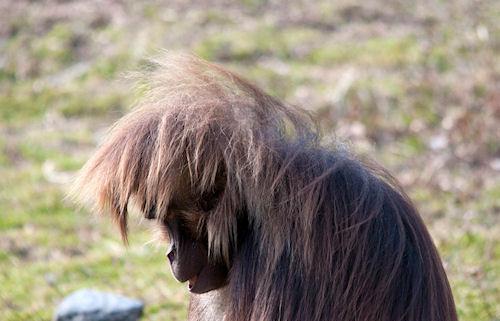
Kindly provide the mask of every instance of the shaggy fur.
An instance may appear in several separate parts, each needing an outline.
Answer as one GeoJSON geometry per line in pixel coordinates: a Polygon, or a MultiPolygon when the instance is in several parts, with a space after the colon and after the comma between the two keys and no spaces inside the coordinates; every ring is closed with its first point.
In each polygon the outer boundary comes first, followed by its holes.
{"type": "Polygon", "coordinates": [[[220,189],[215,207],[206,215],[200,214],[199,230],[207,234],[210,259],[224,261],[230,269],[230,279],[226,288],[223,313],[226,321],[327,320],[350,321],[457,321],[453,299],[441,261],[421,218],[408,198],[389,175],[379,168],[361,163],[344,150],[320,146],[318,132],[307,114],[268,95],[238,76],[216,65],[189,56],[177,56],[155,61],[144,79],[145,96],[134,110],[115,125],[108,138],[82,170],[74,190],[96,206],[99,212],[110,212],[120,225],[123,236],[126,240],[127,210],[130,201],[136,203],[146,215],[162,221],[168,214],[169,203],[180,190],[202,197],[220,189]]]}

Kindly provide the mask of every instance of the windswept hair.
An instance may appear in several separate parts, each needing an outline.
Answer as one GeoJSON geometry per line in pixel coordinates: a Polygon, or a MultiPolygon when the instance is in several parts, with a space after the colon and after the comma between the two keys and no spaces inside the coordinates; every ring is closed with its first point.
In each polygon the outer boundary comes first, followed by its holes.
{"type": "Polygon", "coordinates": [[[153,61],[143,80],[144,97],[132,112],[116,123],[107,139],[83,168],[73,190],[90,202],[95,202],[96,211],[110,213],[121,228],[122,235],[126,239],[128,203],[134,201],[147,216],[162,220],[176,192],[188,190],[196,195],[211,195],[218,186],[222,186],[216,204],[205,220],[210,255],[231,264],[228,305],[225,320],[238,321],[314,320],[363,321],[457,321],[452,294],[437,251],[416,209],[394,179],[379,167],[363,164],[343,149],[322,147],[314,123],[307,113],[266,94],[249,82],[217,65],[189,56],[165,56],[153,61]],[[242,221],[247,227],[243,233],[239,227],[242,221]],[[238,254],[230,258],[235,249],[238,254]]]}

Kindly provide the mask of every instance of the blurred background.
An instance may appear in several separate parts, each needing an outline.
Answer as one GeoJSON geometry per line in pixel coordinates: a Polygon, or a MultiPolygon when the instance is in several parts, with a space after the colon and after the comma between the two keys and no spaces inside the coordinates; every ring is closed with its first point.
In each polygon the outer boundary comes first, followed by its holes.
{"type": "Polygon", "coordinates": [[[370,156],[388,168],[399,179],[418,206],[444,259],[461,321],[500,321],[500,1],[492,0],[405,1],[401,0],[278,1],[252,0],[228,1],[50,1],[0,0],[0,320],[50,320],[57,303],[70,292],[85,287],[115,292],[145,300],[145,320],[184,320],[187,300],[185,288],[173,280],[164,256],[164,245],[152,246],[147,226],[133,224],[129,248],[122,245],[117,229],[105,219],[99,219],[63,200],[72,176],[88,158],[114,121],[126,113],[137,96],[125,75],[142,67],[144,58],[158,53],[159,48],[197,54],[239,72],[276,96],[314,112],[326,135],[349,143],[357,153],[370,156]]]}

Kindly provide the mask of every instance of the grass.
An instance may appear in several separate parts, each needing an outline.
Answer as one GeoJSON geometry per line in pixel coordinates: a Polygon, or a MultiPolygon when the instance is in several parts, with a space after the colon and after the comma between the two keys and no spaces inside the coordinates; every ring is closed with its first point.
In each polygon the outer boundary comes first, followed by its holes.
{"type": "Polygon", "coordinates": [[[32,320],[50,320],[58,303],[73,291],[86,287],[115,292],[144,300],[146,320],[182,320],[186,318],[187,295],[184,287],[173,280],[164,257],[165,244],[147,245],[152,235],[148,226],[133,223],[129,248],[122,245],[116,228],[106,219],[96,217],[65,199],[71,177],[92,153],[111,124],[128,110],[136,97],[123,75],[144,65],[144,57],[161,48],[194,52],[208,59],[218,61],[250,78],[276,96],[311,110],[326,134],[347,142],[357,151],[379,161],[398,177],[419,208],[442,255],[462,321],[497,321],[500,314],[500,189],[498,125],[498,83],[500,68],[498,63],[499,13],[493,0],[482,0],[473,9],[466,0],[453,0],[410,11],[397,4],[375,1],[373,6],[362,2],[276,3],[244,0],[228,6],[217,3],[208,8],[196,1],[187,6],[144,2],[122,3],[120,9],[104,12],[94,4],[66,2],[48,6],[24,1],[9,7],[0,28],[0,319],[9,321],[32,320]]]}

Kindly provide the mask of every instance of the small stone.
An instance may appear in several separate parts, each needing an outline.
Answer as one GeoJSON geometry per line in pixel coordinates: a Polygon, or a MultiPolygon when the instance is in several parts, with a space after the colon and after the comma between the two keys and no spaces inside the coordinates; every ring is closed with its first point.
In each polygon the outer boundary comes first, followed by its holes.
{"type": "Polygon", "coordinates": [[[440,150],[446,148],[448,145],[449,141],[446,135],[442,134],[431,137],[430,140],[429,147],[433,150],[440,150]]]}
{"type": "Polygon", "coordinates": [[[83,289],[75,292],[65,298],[58,306],[54,318],[55,321],[136,321],[141,317],[144,305],[141,301],[114,294],[87,289],[83,289]]]}

